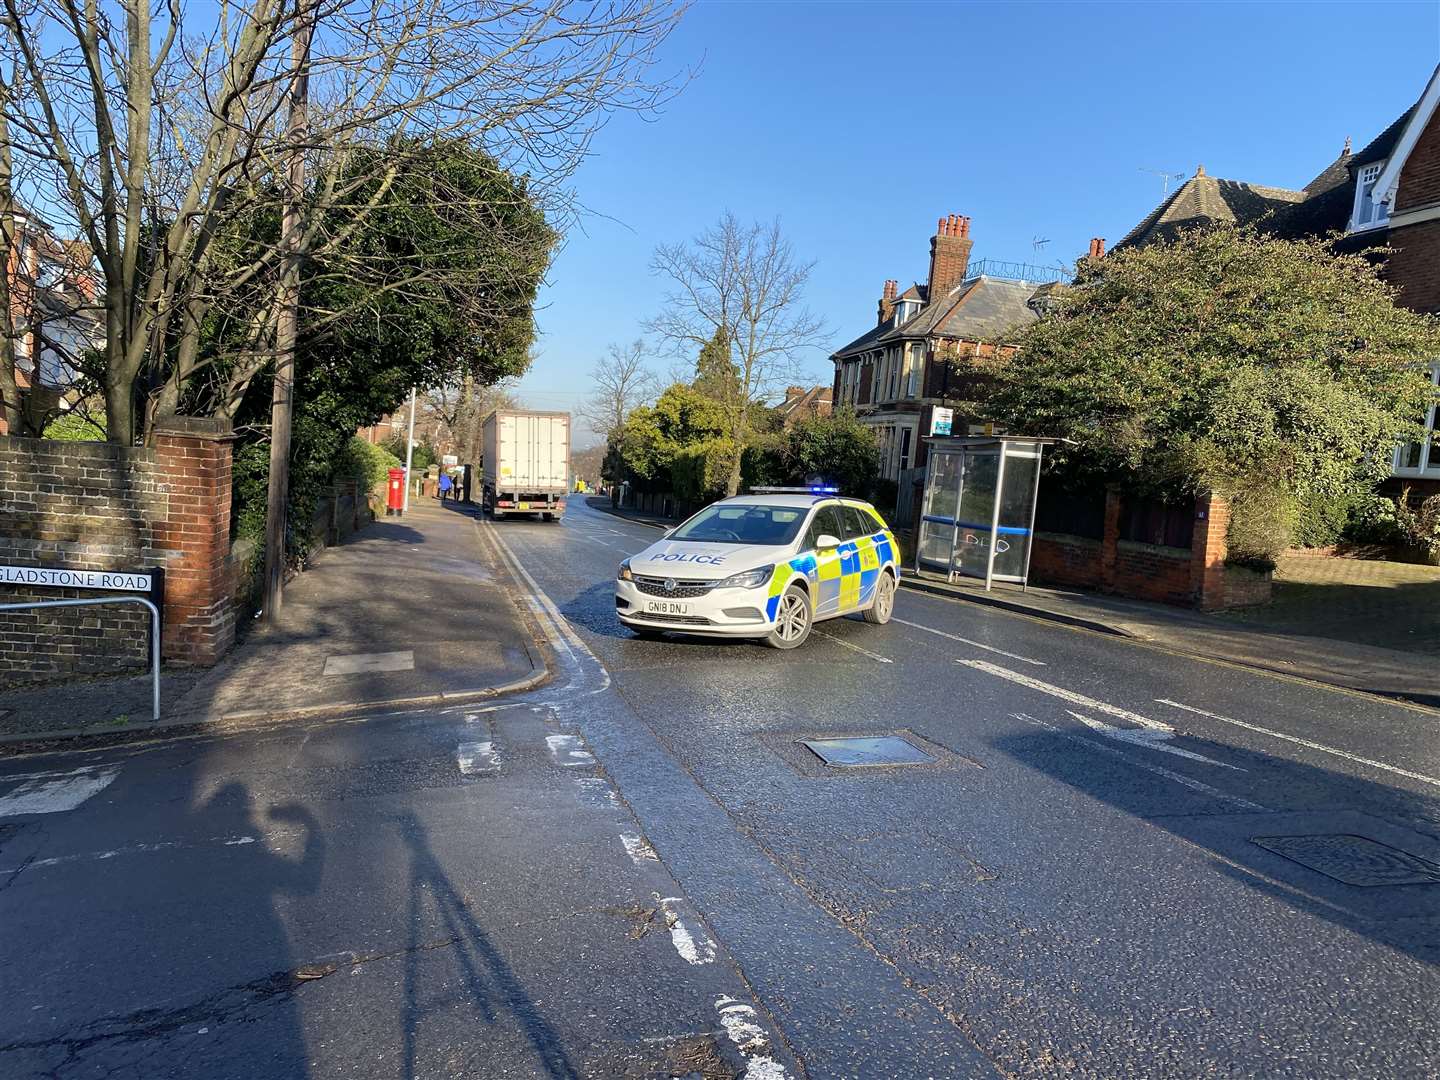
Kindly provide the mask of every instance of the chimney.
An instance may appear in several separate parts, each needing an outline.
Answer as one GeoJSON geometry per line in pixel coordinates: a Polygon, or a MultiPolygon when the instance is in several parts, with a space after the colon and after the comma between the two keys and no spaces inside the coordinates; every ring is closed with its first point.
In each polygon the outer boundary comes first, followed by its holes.
{"type": "Polygon", "coordinates": [[[970,218],[953,214],[939,220],[936,234],[931,241],[931,252],[928,282],[928,296],[931,303],[937,302],[965,279],[972,243],[969,237],[970,218]]]}
{"type": "Polygon", "coordinates": [[[878,306],[878,320],[877,325],[882,325],[892,317],[898,292],[898,280],[886,280],[883,287],[882,296],[878,306]]]}
{"type": "Polygon", "coordinates": [[[789,404],[802,397],[806,394],[807,390],[805,387],[797,386],[787,386],[785,394],[785,404],[789,404]]]}
{"type": "Polygon", "coordinates": [[[1096,237],[1091,239],[1089,247],[1088,256],[1091,260],[1097,260],[1103,257],[1105,253],[1105,239],[1096,237]]]}

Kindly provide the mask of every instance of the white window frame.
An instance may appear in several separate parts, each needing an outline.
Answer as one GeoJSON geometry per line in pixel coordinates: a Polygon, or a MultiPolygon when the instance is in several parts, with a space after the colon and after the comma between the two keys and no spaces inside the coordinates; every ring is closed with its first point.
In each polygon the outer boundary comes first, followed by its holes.
{"type": "Polygon", "coordinates": [[[1377,189],[1378,182],[1384,172],[1386,159],[1362,166],[1357,172],[1355,196],[1350,227],[1350,232],[1360,232],[1389,226],[1390,208],[1389,204],[1382,200],[1377,201],[1368,197],[1366,193],[1367,178],[1372,193],[1377,189]],[[1375,217],[1368,221],[1362,221],[1362,211],[1367,201],[1373,204],[1375,217]]]}
{"type": "Polygon", "coordinates": [[[927,350],[924,342],[912,342],[908,348],[909,366],[905,396],[912,399],[917,397],[923,384],[923,374],[925,366],[927,350]]]}
{"type": "MultiPolygon", "coordinates": [[[[1437,430],[1440,426],[1440,403],[1432,403],[1427,415],[1425,434],[1420,438],[1421,453],[1417,467],[1401,466],[1402,456],[1415,440],[1411,440],[1397,445],[1392,458],[1392,476],[1407,478],[1440,478],[1440,447],[1437,443],[1437,430]]],[[[1440,360],[1431,366],[1431,382],[1440,385],[1440,360]]]]}

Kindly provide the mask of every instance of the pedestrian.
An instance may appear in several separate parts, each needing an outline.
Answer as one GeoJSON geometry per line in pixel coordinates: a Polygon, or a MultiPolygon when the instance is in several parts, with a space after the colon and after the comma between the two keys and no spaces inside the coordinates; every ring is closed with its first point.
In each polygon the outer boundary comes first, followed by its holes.
{"type": "Polygon", "coordinates": [[[448,500],[452,487],[452,482],[449,474],[442,471],[439,480],[439,497],[442,502],[448,500]]]}

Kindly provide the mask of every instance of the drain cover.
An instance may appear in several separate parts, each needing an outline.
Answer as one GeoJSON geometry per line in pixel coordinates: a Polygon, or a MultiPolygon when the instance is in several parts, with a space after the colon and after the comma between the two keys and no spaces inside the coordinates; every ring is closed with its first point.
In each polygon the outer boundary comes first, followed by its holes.
{"type": "Polygon", "coordinates": [[[1362,836],[1346,834],[1279,837],[1254,837],[1253,842],[1260,846],[1345,884],[1368,887],[1440,883],[1440,866],[1401,850],[1362,836]]]}
{"type": "Polygon", "coordinates": [[[825,764],[836,767],[851,767],[933,763],[936,759],[901,737],[895,736],[801,740],[802,744],[818,756],[825,764]]]}

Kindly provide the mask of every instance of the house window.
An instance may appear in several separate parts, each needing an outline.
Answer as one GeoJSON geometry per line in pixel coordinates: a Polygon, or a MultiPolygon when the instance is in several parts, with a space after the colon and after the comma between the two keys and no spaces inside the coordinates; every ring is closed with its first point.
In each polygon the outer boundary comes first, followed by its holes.
{"type": "Polygon", "coordinates": [[[1357,176],[1356,195],[1352,225],[1352,229],[1363,229],[1384,225],[1389,219],[1389,208],[1387,204],[1375,199],[1376,185],[1384,169],[1385,161],[1362,166],[1357,176]]]}
{"type": "Polygon", "coordinates": [[[912,429],[908,426],[901,429],[900,454],[899,468],[901,473],[910,468],[910,463],[912,436],[912,429]]]}
{"type": "Polygon", "coordinates": [[[918,396],[920,385],[920,380],[924,369],[926,349],[924,343],[914,343],[909,346],[910,354],[906,396],[912,398],[918,396]]]}
{"type": "MultiPolygon", "coordinates": [[[[1396,450],[1394,461],[1393,474],[1401,477],[1428,476],[1440,476],[1440,405],[1432,403],[1426,417],[1426,430],[1421,440],[1402,444],[1396,450]]],[[[1432,381],[1440,385],[1440,362],[1432,367],[1432,381]]]]}

